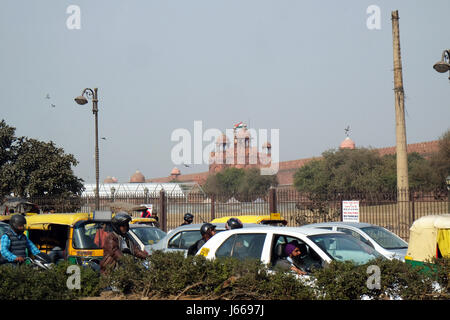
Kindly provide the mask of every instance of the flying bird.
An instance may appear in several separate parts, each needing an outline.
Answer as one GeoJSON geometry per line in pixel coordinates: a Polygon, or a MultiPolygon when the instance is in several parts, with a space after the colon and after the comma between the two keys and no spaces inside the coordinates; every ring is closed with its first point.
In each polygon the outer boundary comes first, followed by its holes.
{"type": "Polygon", "coordinates": [[[50,95],[48,93],[45,98],[46,99],[50,99],[50,95]]]}
{"type": "Polygon", "coordinates": [[[57,106],[55,104],[51,104],[51,107],[55,108],[57,106]]]}
{"type": "Polygon", "coordinates": [[[347,126],[344,130],[347,137],[350,130],[350,126],[347,126]]]}
{"type": "Polygon", "coordinates": [[[106,140],[106,137],[101,137],[101,139],[106,140]]]}

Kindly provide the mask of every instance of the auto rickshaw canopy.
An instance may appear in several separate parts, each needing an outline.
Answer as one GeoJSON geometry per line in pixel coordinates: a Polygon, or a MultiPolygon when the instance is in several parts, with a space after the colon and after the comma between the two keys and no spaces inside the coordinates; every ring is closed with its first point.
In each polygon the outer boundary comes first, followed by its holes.
{"type": "Polygon", "coordinates": [[[410,237],[408,247],[407,255],[406,259],[424,262],[433,258],[433,257],[437,257],[437,253],[438,247],[442,257],[450,257],[450,214],[445,214],[441,215],[431,215],[420,218],[414,222],[410,229],[410,237]]]}
{"type": "Polygon", "coordinates": [[[42,214],[30,216],[26,216],[27,224],[26,228],[31,229],[46,229],[49,224],[54,224],[70,226],[74,226],[78,221],[85,220],[89,220],[93,218],[93,213],[58,213],[56,214],[42,214]]]}

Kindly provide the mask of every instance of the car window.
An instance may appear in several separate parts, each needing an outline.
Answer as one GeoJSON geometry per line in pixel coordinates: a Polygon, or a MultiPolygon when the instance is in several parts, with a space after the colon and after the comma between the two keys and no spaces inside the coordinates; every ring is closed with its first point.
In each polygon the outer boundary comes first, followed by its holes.
{"type": "Polygon", "coordinates": [[[369,227],[365,227],[361,229],[366,233],[376,242],[382,247],[386,249],[403,249],[408,247],[408,244],[402,239],[396,235],[385,229],[377,226],[373,226],[369,227]]]}
{"type": "Polygon", "coordinates": [[[198,240],[201,239],[201,234],[199,230],[193,230],[189,231],[183,231],[178,233],[170,239],[168,244],[168,248],[187,249],[192,245],[198,240]]]}
{"type": "Polygon", "coordinates": [[[301,251],[301,255],[297,259],[297,263],[307,271],[313,268],[321,268],[323,261],[321,257],[316,252],[300,239],[292,237],[285,235],[274,235],[274,239],[272,249],[271,257],[271,261],[272,265],[275,265],[279,259],[283,259],[286,256],[284,252],[278,252],[279,249],[284,249],[284,246],[288,243],[298,243],[301,251]],[[281,248],[278,247],[281,245],[281,248]]]}
{"type": "Polygon", "coordinates": [[[351,236],[344,234],[323,234],[319,235],[309,236],[309,238],[321,248],[332,259],[340,261],[352,261],[358,264],[363,264],[375,258],[381,257],[382,256],[371,247],[362,242],[357,240],[351,236]]]}
{"type": "Polygon", "coordinates": [[[163,231],[157,228],[148,228],[144,227],[144,228],[137,227],[135,228],[131,228],[131,231],[141,240],[143,244],[147,245],[151,245],[157,243],[164,237],[166,233],[163,231]]]}
{"type": "Polygon", "coordinates": [[[365,238],[357,232],[348,228],[338,227],[337,230],[338,231],[345,233],[360,241],[361,241],[370,246],[373,247],[373,245],[365,238]]]}
{"type": "Polygon", "coordinates": [[[267,234],[235,234],[230,237],[220,246],[216,252],[216,257],[233,257],[242,260],[250,258],[251,259],[260,259],[262,252],[266,235],[267,234]]]}

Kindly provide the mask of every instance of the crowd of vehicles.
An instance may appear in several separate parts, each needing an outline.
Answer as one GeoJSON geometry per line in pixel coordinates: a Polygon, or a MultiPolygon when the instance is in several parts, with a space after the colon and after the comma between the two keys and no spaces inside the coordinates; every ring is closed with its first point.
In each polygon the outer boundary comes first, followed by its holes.
{"type": "MultiPolygon", "coordinates": [[[[393,233],[382,227],[366,223],[333,222],[312,224],[298,227],[286,227],[287,221],[278,214],[263,216],[237,216],[244,227],[227,231],[226,222],[231,216],[224,217],[211,221],[216,227],[216,234],[198,250],[197,255],[202,255],[209,259],[232,257],[239,259],[257,259],[270,266],[275,266],[278,260],[286,257],[284,249],[287,244],[296,241],[302,253],[299,258],[306,271],[324,267],[332,261],[352,261],[357,264],[363,264],[375,258],[398,259],[414,265],[431,264],[431,258],[450,257],[450,215],[431,215],[419,219],[412,224],[409,244],[393,233]]],[[[98,264],[103,256],[102,244],[108,231],[112,231],[110,222],[113,212],[102,212],[88,213],[24,214],[27,222],[26,233],[29,238],[50,262],[68,261],[73,264],[84,265],[98,264]]],[[[187,255],[188,249],[201,238],[200,228],[203,224],[189,224],[180,226],[167,233],[160,229],[156,219],[150,218],[133,218],[130,224],[130,236],[140,249],[151,253],[159,250],[167,252],[179,251],[187,255]]],[[[9,229],[8,216],[3,216],[3,222],[0,221],[0,236],[9,229]]],[[[43,263],[37,259],[35,264],[43,263]]]]}

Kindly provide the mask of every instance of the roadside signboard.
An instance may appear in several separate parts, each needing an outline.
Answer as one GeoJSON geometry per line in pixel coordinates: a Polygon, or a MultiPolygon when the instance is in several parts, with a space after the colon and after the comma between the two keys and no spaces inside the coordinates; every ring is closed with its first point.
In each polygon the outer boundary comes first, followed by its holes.
{"type": "Polygon", "coordinates": [[[345,222],[360,222],[359,201],[355,200],[357,201],[351,200],[353,201],[342,201],[342,221],[345,222]]]}

